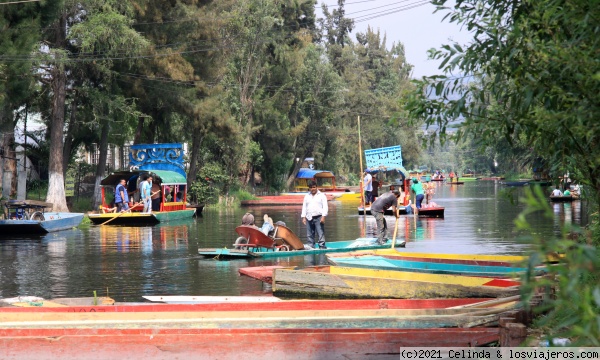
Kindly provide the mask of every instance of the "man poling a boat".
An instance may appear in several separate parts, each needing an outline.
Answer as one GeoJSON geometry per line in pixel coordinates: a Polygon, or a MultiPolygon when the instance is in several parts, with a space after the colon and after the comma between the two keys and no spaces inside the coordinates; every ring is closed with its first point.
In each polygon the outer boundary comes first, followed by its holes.
{"type": "Polygon", "coordinates": [[[387,223],[384,214],[385,210],[392,206],[393,212],[396,218],[400,217],[399,216],[397,209],[398,200],[400,196],[400,190],[394,190],[383,195],[373,202],[371,206],[371,212],[375,218],[377,223],[378,236],[377,237],[377,243],[381,245],[385,244],[387,240],[384,240],[385,234],[387,230],[387,223]]]}

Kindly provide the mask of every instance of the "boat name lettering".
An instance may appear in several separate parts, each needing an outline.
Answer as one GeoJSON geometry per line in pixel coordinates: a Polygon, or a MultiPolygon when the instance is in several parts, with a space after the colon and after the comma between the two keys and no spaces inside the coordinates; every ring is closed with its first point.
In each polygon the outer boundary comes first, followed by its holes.
{"type": "Polygon", "coordinates": [[[74,309],[70,309],[69,312],[81,312],[79,313],[86,312],[106,312],[106,310],[105,309],[97,308],[99,309],[93,308],[72,308],[74,309]]]}

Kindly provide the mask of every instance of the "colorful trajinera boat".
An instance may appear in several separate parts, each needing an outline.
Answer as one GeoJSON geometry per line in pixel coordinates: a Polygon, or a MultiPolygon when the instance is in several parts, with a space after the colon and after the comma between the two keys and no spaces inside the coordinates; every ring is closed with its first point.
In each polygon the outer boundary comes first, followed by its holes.
{"type": "MultiPolygon", "coordinates": [[[[313,249],[305,247],[301,240],[294,234],[292,230],[283,225],[274,224],[275,229],[272,235],[266,235],[258,228],[254,226],[240,225],[235,229],[239,236],[233,245],[234,249],[222,248],[199,248],[198,254],[205,257],[209,257],[219,259],[242,258],[251,258],[260,257],[264,258],[275,257],[301,256],[314,254],[344,252],[359,250],[382,249],[391,247],[391,243],[379,245],[376,238],[361,238],[354,240],[347,241],[327,242],[327,249],[313,249]]],[[[396,241],[396,247],[405,247],[405,241],[396,241]]]]}
{"type": "Polygon", "coordinates": [[[224,359],[267,356],[286,360],[301,357],[332,359],[399,356],[400,346],[465,346],[482,345],[499,340],[500,327],[488,327],[507,311],[515,310],[515,305],[500,299],[384,300],[285,301],[270,303],[235,303],[180,305],[158,304],[114,305],[99,306],[71,305],[59,307],[0,307],[0,338],[5,359],[52,359],[59,353],[61,359],[98,359],[122,357],[138,359],[142,353],[144,358],[172,358],[175,354],[180,358],[197,358],[201,352],[203,357],[224,359]],[[228,346],[214,346],[215,343],[228,343],[228,346]]]}
{"type": "MultiPolygon", "coordinates": [[[[365,254],[360,256],[345,256],[341,255],[328,257],[330,263],[341,266],[348,266],[360,268],[390,270],[412,272],[425,272],[429,273],[462,275],[496,277],[509,277],[527,271],[527,267],[514,263],[476,260],[461,260],[439,259],[436,261],[431,258],[424,258],[396,255],[369,255],[365,254]]],[[[546,269],[543,265],[534,269],[539,274],[546,273],[546,269]]]]}
{"type": "Polygon", "coordinates": [[[30,200],[9,200],[2,202],[3,214],[3,219],[0,219],[0,237],[25,234],[44,234],[52,232],[70,229],[78,226],[83,219],[84,213],[54,212],[45,212],[45,208],[52,208],[52,204],[40,201],[30,200]]]}
{"type": "Polygon", "coordinates": [[[514,280],[483,277],[422,273],[338,266],[322,266],[320,267],[311,267],[299,270],[287,269],[275,269],[273,273],[273,295],[280,297],[302,297],[337,298],[397,298],[412,299],[445,298],[492,297],[502,297],[518,295],[520,282],[514,280]]]}
{"type": "MultiPolygon", "coordinates": [[[[365,157],[368,167],[372,173],[394,171],[398,173],[402,179],[398,179],[397,183],[388,185],[390,190],[410,191],[410,175],[406,169],[402,166],[401,145],[389,147],[369,150],[365,150],[365,157]]],[[[421,217],[430,217],[443,218],[444,214],[445,208],[437,205],[433,206],[426,206],[424,201],[424,206],[416,213],[421,217]]],[[[371,215],[370,204],[364,204],[361,202],[357,209],[359,215],[371,215]]],[[[408,198],[404,198],[404,202],[398,204],[399,215],[407,214],[408,198]]],[[[385,210],[384,215],[394,215],[392,208],[385,210]]],[[[431,180],[430,175],[422,178],[429,178],[425,181],[431,180]]],[[[421,177],[421,175],[413,175],[416,177],[421,177]]]]}
{"type": "MultiPolygon", "coordinates": [[[[387,259],[387,258],[401,260],[405,262],[414,262],[410,271],[431,272],[430,268],[443,266],[447,264],[471,266],[476,265],[484,267],[492,267],[494,266],[511,268],[525,263],[529,258],[525,256],[496,255],[460,254],[446,254],[424,253],[402,252],[389,248],[373,250],[362,250],[343,253],[335,253],[327,255],[328,262],[334,265],[344,265],[345,259],[359,259],[376,257],[387,259]]],[[[297,269],[292,266],[271,265],[273,266],[259,266],[240,268],[239,273],[271,284],[273,271],[279,269],[297,269]]],[[[548,261],[556,261],[556,258],[549,258],[548,261]]],[[[362,262],[367,263],[368,259],[362,262]]],[[[443,273],[446,271],[437,271],[443,273]]],[[[502,273],[501,276],[507,276],[502,273]]]]}
{"type": "Polygon", "coordinates": [[[183,144],[146,144],[132,145],[129,152],[130,170],[113,172],[101,181],[102,191],[102,200],[101,211],[107,209],[114,209],[107,200],[106,187],[113,191],[121,179],[125,179],[127,183],[127,190],[130,195],[130,205],[131,211],[122,213],[110,212],[94,214],[89,215],[90,220],[97,225],[107,224],[114,225],[140,225],[153,224],[192,217],[197,209],[187,207],[187,179],[183,160],[184,156],[183,144]],[[159,187],[157,191],[153,189],[153,193],[160,191],[157,203],[158,209],[149,213],[143,213],[143,206],[139,201],[139,182],[149,175],[153,177],[153,184],[159,187]]]}

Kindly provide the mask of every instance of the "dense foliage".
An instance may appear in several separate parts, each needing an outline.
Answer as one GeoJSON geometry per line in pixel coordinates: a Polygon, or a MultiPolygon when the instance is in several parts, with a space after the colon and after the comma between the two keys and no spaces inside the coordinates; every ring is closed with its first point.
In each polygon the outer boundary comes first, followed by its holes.
{"type": "MultiPolygon", "coordinates": [[[[344,17],[344,0],[340,0],[334,10],[324,9],[324,19],[316,19],[314,0],[175,1],[165,2],[147,1],[49,0],[21,5],[20,10],[11,5],[0,6],[1,48],[0,65],[0,118],[4,132],[12,132],[20,118],[14,116],[25,109],[48,125],[44,140],[48,143],[48,199],[58,208],[64,207],[63,176],[80,145],[99,152],[96,182],[107,170],[104,165],[109,146],[133,143],[186,142],[189,146],[189,184],[201,179],[225,176],[224,180],[213,184],[222,195],[239,188],[252,189],[256,183],[254,173],[260,173],[260,186],[269,191],[281,190],[290,186],[302,161],[295,160],[314,156],[316,165],[346,176],[359,170],[357,158],[357,117],[361,115],[365,149],[402,144],[406,161],[418,160],[420,151],[415,133],[417,125],[407,125],[406,117],[397,100],[413,88],[408,79],[412,67],[406,61],[402,44],[386,45],[385,36],[370,30],[351,39],[353,20],[344,17]],[[218,172],[207,175],[204,167],[218,172]]],[[[205,193],[201,182],[196,187],[199,195],[205,193]]],[[[218,196],[206,194],[211,200],[218,196]]]]}
{"type": "MultiPolygon", "coordinates": [[[[542,162],[549,165],[556,179],[566,173],[588,188],[595,211],[593,224],[588,230],[566,229],[563,240],[540,239],[540,252],[532,258],[532,264],[553,252],[565,253],[564,263],[549,270],[556,277],[557,295],[548,305],[550,312],[544,319],[549,336],[572,336],[581,344],[597,347],[600,331],[600,288],[598,284],[600,269],[598,214],[600,195],[600,86],[599,27],[600,9],[595,1],[581,0],[501,1],[457,0],[452,8],[445,8],[446,0],[434,0],[440,10],[448,13],[447,18],[473,32],[474,38],[467,46],[454,43],[432,51],[432,57],[443,60],[441,66],[446,75],[423,78],[406,107],[416,119],[436,126],[436,134],[445,139],[451,128],[456,127],[456,139],[472,139],[484,149],[493,149],[497,156],[520,156],[520,162],[542,162]]],[[[544,211],[552,216],[545,197],[540,192],[528,196],[528,211],[544,211]]],[[[548,282],[539,282],[532,278],[530,291],[547,289],[548,282]]],[[[522,229],[528,229],[526,213],[521,215],[517,225],[522,229]]]]}

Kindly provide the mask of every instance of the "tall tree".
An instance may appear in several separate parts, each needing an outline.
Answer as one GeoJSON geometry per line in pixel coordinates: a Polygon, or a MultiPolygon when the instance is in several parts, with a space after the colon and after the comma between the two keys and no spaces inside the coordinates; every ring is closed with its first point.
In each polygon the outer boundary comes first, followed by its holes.
{"type": "MultiPolygon", "coordinates": [[[[508,2],[496,0],[483,3],[473,0],[457,1],[447,18],[473,31],[474,39],[469,45],[451,44],[431,53],[434,58],[443,59],[441,67],[446,74],[464,74],[460,76],[437,76],[423,79],[408,108],[414,116],[436,125],[443,132],[449,123],[458,119],[464,119],[458,134],[472,133],[485,145],[502,136],[511,144],[517,139],[526,139],[528,148],[537,154],[545,154],[550,163],[556,164],[557,170],[576,172],[578,180],[592,188],[596,204],[600,207],[600,124],[597,120],[600,115],[600,67],[597,50],[600,46],[600,38],[597,34],[597,20],[600,16],[600,8],[593,2],[582,0],[573,1],[559,0],[508,2]],[[480,86],[464,86],[463,80],[471,76],[478,76],[483,79],[480,86]]],[[[447,1],[439,0],[433,2],[443,9],[447,1]]]]}
{"type": "Polygon", "coordinates": [[[18,4],[0,4],[0,95],[0,137],[0,146],[5,154],[6,160],[0,158],[0,185],[3,180],[4,169],[7,171],[7,184],[3,184],[3,195],[10,195],[14,180],[12,175],[16,170],[16,165],[14,153],[14,133],[16,122],[15,114],[34,90],[35,71],[32,71],[34,59],[31,55],[40,46],[41,34],[41,29],[51,23],[57,15],[57,10],[62,4],[62,0],[49,0],[49,1],[18,4]]]}

